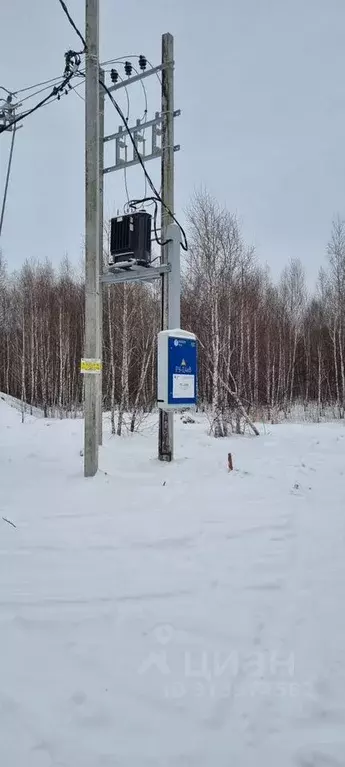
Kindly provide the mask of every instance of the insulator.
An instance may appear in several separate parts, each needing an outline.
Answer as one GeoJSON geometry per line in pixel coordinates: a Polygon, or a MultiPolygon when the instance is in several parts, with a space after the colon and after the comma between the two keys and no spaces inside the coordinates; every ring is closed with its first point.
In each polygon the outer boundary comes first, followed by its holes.
{"type": "Polygon", "coordinates": [[[147,60],[145,56],[144,55],[140,55],[139,58],[139,66],[142,71],[145,71],[147,66],[147,60]]]}
{"type": "Polygon", "coordinates": [[[125,64],[125,72],[127,76],[128,77],[130,77],[132,75],[132,71],[133,69],[132,64],[128,61],[126,61],[125,64]]]}
{"type": "Polygon", "coordinates": [[[111,80],[115,85],[118,81],[119,75],[116,69],[111,69],[110,75],[111,76],[111,80]]]}

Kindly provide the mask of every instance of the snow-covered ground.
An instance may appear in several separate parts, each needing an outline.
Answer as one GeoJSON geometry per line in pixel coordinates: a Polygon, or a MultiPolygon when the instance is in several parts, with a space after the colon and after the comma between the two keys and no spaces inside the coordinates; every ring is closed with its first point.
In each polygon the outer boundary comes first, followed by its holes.
{"type": "Polygon", "coordinates": [[[215,441],[206,434],[207,423],[199,416],[195,425],[184,425],[176,418],[176,462],[168,466],[156,462],[156,437],[152,422],[146,422],[143,433],[118,439],[106,432],[98,477],[86,481],[82,476],[82,424],[79,420],[51,421],[29,417],[23,425],[19,413],[0,400],[0,767],[159,767],[344,767],[345,757],[345,424],[266,427],[266,434],[215,441]],[[227,451],[233,452],[235,472],[227,472],[227,451]]]}

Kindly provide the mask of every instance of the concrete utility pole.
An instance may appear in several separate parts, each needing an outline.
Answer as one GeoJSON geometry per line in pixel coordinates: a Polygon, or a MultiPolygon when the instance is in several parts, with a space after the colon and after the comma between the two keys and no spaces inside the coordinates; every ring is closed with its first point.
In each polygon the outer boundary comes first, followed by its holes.
{"type": "Polygon", "coordinates": [[[0,218],[0,236],[1,236],[3,225],[5,211],[8,191],[11,169],[12,162],[13,156],[14,144],[16,132],[16,125],[13,125],[12,130],[12,135],[11,142],[10,151],[7,170],[5,184],[3,199],[0,218]]]}
{"type": "Polygon", "coordinates": [[[100,169],[99,157],[100,151],[99,118],[99,0],[86,0],[86,33],[85,104],[85,213],[86,224],[85,241],[85,358],[82,362],[82,369],[85,374],[85,406],[84,414],[85,422],[84,445],[84,475],[88,477],[96,474],[98,467],[98,426],[97,422],[100,362],[99,307],[99,271],[100,265],[99,246],[100,242],[99,223],[100,169]]]}
{"type": "MultiPolygon", "coordinates": [[[[172,213],[174,213],[174,66],[173,59],[174,55],[173,36],[169,33],[162,36],[162,99],[161,103],[162,129],[161,191],[162,200],[172,213]]],[[[170,462],[173,457],[173,431],[174,427],[173,412],[160,410],[159,417],[158,456],[160,460],[170,462]]],[[[169,329],[169,274],[162,274],[162,280],[161,299],[162,303],[161,310],[161,330],[169,329]]],[[[164,243],[167,238],[167,227],[174,222],[166,209],[162,205],[161,220],[161,237],[164,243]]],[[[161,264],[167,264],[169,254],[167,245],[161,247],[161,264]]]]}
{"type": "MultiPolygon", "coordinates": [[[[10,178],[14,147],[17,126],[15,122],[11,129],[12,133],[8,163],[2,204],[0,218],[0,235],[1,237],[3,225],[7,199],[10,178]]],[[[0,88],[9,94],[4,106],[0,111],[0,125],[2,124],[10,128],[11,124],[16,118],[16,108],[21,105],[11,103],[13,94],[1,85],[0,88]]]]}
{"type": "MultiPolygon", "coordinates": [[[[103,172],[104,166],[104,123],[105,93],[104,89],[100,84],[99,89],[99,183],[99,274],[103,275],[103,244],[104,226],[103,222],[104,210],[104,176],[103,172]]],[[[99,352],[101,363],[103,356],[103,283],[100,281],[99,294],[99,352]]],[[[102,445],[103,435],[102,412],[102,368],[99,375],[98,412],[98,439],[99,445],[102,445]]],[[[100,69],[99,78],[100,82],[105,82],[105,74],[103,69],[100,69]]]]}

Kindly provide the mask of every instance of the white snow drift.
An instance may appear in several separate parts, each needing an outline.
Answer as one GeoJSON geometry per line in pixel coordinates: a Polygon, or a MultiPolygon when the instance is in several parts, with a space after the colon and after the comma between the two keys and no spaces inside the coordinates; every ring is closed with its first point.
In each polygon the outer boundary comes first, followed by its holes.
{"type": "Polygon", "coordinates": [[[143,434],[119,439],[106,432],[99,476],[89,481],[82,478],[82,422],[30,418],[22,426],[20,414],[0,401],[0,764],[4,767],[204,767],[338,767],[345,765],[345,430],[343,424],[270,427],[270,434],[216,441],[206,435],[206,424],[198,415],[196,424],[184,425],[177,419],[176,463],[167,467],[155,461],[156,439],[153,424],[143,434]],[[234,455],[235,472],[227,473],[227,451],[234,455]]]}

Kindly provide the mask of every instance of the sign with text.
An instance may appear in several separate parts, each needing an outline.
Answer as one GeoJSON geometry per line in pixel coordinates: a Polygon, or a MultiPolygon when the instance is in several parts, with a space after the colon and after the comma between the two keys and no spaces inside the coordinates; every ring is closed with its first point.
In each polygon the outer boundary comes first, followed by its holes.
{"type": "Polygon", "coordinates": [[[186,331],[178,330],[160,332],[158,339],[158,405],[164,409],[174,409],[190,407],[196,405],[197,387],[197,343],[195,335],[186,331]]]}

